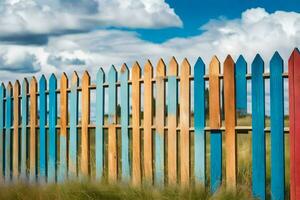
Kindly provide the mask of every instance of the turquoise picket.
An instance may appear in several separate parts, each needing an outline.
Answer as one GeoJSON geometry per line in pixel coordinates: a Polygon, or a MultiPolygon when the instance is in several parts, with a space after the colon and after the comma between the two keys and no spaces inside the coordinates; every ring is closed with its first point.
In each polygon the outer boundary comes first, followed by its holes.
{"type": "Polygon", "coordinates": [[[5,115],[6,113],[5,120],[5,181],[9,181],[11,178],[12,159],[12,143],[11,139],[12,117],[12,86],[10,82],[9,81],[6,91],[6,104],[5,115]]]}
{"type": "Polygon", "coordinates": [[[39,83],[39,129],[40,127],[39,134],[39,151],[40,149],[39,156],[40,154],[39,161],[39,180],[43,182],[45,182],[46,178],[47,154],[47,148],[46,133],[46,129],[45,127],[47,123],[46,121],[47,115],[47,111],[46,104],[47,106],[46,97],[46,79],[44,75],[41,76],[39,83]]]}
{"type": "Polygon", "coordinates": [[[48,136],[49,140],[49,144],[48,165],[48,171],[47,169],[48,175],[48,182],[52,182],[52,183],[56,181],[56,172],[57,152],[57,148],[56,150],[57,144],[57,135],[56,131],[57,117],[57,96],[56,92],[57,84],[57,80],[54,74],[52,74],[49,81],[49,134],[48,136]]]}
{"type": "Polygon", "coordinates": [[[5,87],[3,83],[2,83],[0,87],[0,179],[2,180],[4,177],[4,147],[4,115],[5,115],[4,101],[5,87]]]}
{"type": "Polygon", "coordinates": [[[70,103],[70,111],[69,109],[70,115],[70,123],[69,144],[69,166],[68,175],[70,179],[74,179],[77,175],[78,169],[78,156],[77,158],[78,150],[78,132],[77,128],[78,122],[78,89],[77,91],[78,85],[78,76],[76,72],[74,72],[72,76],[71,84],[70,103]]]}
{"type": "Polygon", "coordinates": [[[266,195],[265,183],[266,179],[266,167],[265,162],[266,164],[265,147],[265,134],[264,130],[265,122],[265,108],[264,104],[265,100],[264,81],[263,77],[264,69],[264,64],[263,60],[259,54],[257,54],[253,62],[251,67],[252,79],[251,78],[252,84],[252,129],[252,185],[253,197],[261,199],[265,199],[266,195]]]}
{"type": "Polygon", "coordinates": [[[195,130],[194,135],[194,161],[195,159],[194,165],[195,181],[203,185],[204,187],[206,180],[206,175],[205,177],[206,167],[206,158],[205,160],[206,153],[205,148],[206,144],[205,129],[204,131],[205,125],[205,82],[204,78],[205,72],[205,65],[201,58],[199,57],[194,67],[194,126],[195,130]]]}
{"type": "Polygon", "coordinates": [[[211,158],[210,156],[211,161],[211,165],[210,163],[211,169],[211,191],[212,193],[216,192],[219,188],[221,184],[222,178],[222,132],[219,130],[212,130],[210,134],[210,143],[211,149],[210,147],[211,154],[211,158]]]}
{"type": "Polygon", "coordinates": [[[28,92],[28,82],[26,78],[25,78],[22,83],[22,90],[21,109],[22,113],[20,114],[22,115],[21,120],[21,163],[21,170],[20,168],[21,173],[21,177],[24,181],[26,179],[27,175],[27,165],[26,165],[28,154],[28,146],[27,134],[28,114],[28,100],[27,96],[28,92]]]}
{"type": "Polygon", "coordinates": [[[104,81],[104,73],[102,68],[101,67],[98,71],[97,75],[96,84],[96,114],[97,112],[96,119],[96,124],[95,147],[96,153],[95,151],[96,163],[96,178],[97,180],[101,180],[103,173],[104,145],[103,129],[104,117],[104,89],[103,85],[104,81]]]}
{"type": "Polygon", "coordinates": [[[120,78],[121,84],[120,89],[122,101],[121,102],[121,138],[122,146],[121,150],[122,150],[121,156],[122,164],[122,180],[125,181],[129,181],[130,177],[129,155],[129,137],[128,133],[129,115],[129,89],[128,84],[129,72],[127,67],[125,63],[121,69],[121,73],[120,78]]]}
{"type": "Polygon", "coordinates": [[[271,195],[272,199],[277,200],[281,200],[285,199],[284,190],[285,181],[284,178],[285,175],[284,170],[285,166],[284,151],[284,98],[283,90],[284,92],[282,72],[283,74],[283,61],[281,57],[277,51],[273,56],[270,62],[270,108],[271,132],[271,195]]]}
{"type": "Polygon", "coordinates": [[[247,110],[247,82],[246,78],[247,70],[247,64],[243,56],[241,55],[240,55],[236,62],[235,69],[235,75],[236,97],[236,108],[237,112],[243,115],[244,114],[246,114],[247,110]]]}

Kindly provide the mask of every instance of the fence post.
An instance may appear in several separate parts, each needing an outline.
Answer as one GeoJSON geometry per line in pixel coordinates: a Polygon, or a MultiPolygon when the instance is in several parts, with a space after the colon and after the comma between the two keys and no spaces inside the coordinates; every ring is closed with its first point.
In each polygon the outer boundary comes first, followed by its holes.
{"type": "Polygon", "coordinates": [[[21,104],[22,110],[22,119],[21,125],[22,129],[21,134],[21,177],[24,181],[27,176],[27,164],[26,166],[28,152],[27,145],[28,141],[27,140],[27,132],[28,114],[28,101],[27,97],[28,89],[28,82],[26,78],[25,77],[22,83],[22,100],[21,104]]]}
{"type": "Polygon", "coordinates": [[[137,62],[133,65],[132,70],[132,181],[133,185],[139,185],[141,182],[141,156],[140,145],[141,141],[140,132],[140,80],[141,70],[139,65],[137,62]]]}
{"type": "Polygon", "coordinates": [[[9,82],[6,91],[6,105],[5,126],[6,130],[5,131],[5,181],[10,181],[11,175],[11,170],[10,170],[12,162],[11,160],[12,156],[11,151],[11,135],[12,117],[12,87],[11,82],[9,82]]]}
{"type": "Polygon", "coordinates": [[[173,185],[177,184],[177,129],[176,131],[177,125],[177,111],[178,99],[177,78],[178,64],[175,58],[173,56],[169,64],[168,77],[168,98],[167,96],[168,104],[168,123],[167,144],[168,149],[167,151],[167,155],[168,155],[167,159],[168,167],[167,165],[168,177],[168,184],[173,185]]]}
{"type": "Polygon", "coordinates": [[[217,57],[215,55],[211,61],[209,67],[209,120],[211,131],[210,137],[211,157],[211,191],[214,192],[219,188],[222,180],[222,133],[219,129],[221,126],[220,103],[220,82],[219,78],[220,70],[220,63],[217,57]]]}
{"type": "Polygon", "coordinates": [[[149,60],[148,60],[145,65],[144,70],[144,152],[144,169],[145,179],[147,183],[152,184],[153,182],[153,147],[152,149],[153,142],[152,134],[153,112],[153,89],[152,85],[153,69],[152,65],[149,60]]]}
{"type": "Polygon", "coordinates": [[[13,120],[13,180],[17,180],[19,175],[19,122],[20,116],[19,118],[20,108],[19,103],[20,85],[18,80],[17,80],[14,85],[13,92],[13,98],[14,96],[13,105],[13,110],[14,115],[13,120]]]}
{"type": "Polygon", "coordinates": [[[2,83],[0,87],[0,181],[2,182],[4,178],[4,158],[5,160],[4,151],[4,118],[5,112],[4,101],[5,87],[3,83],[2,83]]]}
{"type": "Polygon", "coordinates": [[[264,130],[265,122],[265,109],[264,104],[265,100],[264,95],[265,95],[263,74],[264,72],[264,64],[263,60],[259,54],[257,54],[252,64],[251,70],[252,76],[252,182],[253,196],[261,199],[265,199],[266,193],[265,183],[266,179],[265,180],[266,175],[265,142],[265,134],[264,130]]]}
{"type": "Polygon", "coordinates": [[[288,65],[289,77],[289,104],[290,126],[290,183],[290,188],[291,200],[296,200],[300,198],[300,173],[299,175],[300,167],[300,153],[299,155],[300,149],[300,136],[299,138],[300,130],[300,111],[299,113],[300,105],[300,51],[296,48],[291,55],[289,59],[288,65]]]}
{"type": "Polygon", "coordinates": [[[39,81],[39,129],[39,143],[40,141],[39,147],[40,151],[39,172],[39,179],[42,183],[46,181],[46,176],[47,156],[47,150],[46,129],[45,127],[47,123],[47,109],[46,90],[46,79],[44,75],[43,74],[39,81]]]}

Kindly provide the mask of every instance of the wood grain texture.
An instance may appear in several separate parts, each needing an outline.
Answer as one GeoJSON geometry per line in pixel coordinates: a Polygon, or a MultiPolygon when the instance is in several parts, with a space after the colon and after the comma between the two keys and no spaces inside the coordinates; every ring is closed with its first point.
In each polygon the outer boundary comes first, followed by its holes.
{"type": "Polygon", "coordinates": [[[89,134],[88,127],[89,123],[90,109],[90,93],[89,89],[90,81],[90,77],[87,71],[85,71],[83,75],[82,82],[82,119],[81,123],[82,128],[81,139],[81,174],[82,178],[88,178],[90,171],[89,167],[90,165],[90,153],[89,134]]]}
{"type": "Polygon", "coordinates": [[[165,155],[164,140],[165,108],[165,83],[164,78],[166,74],[166,69],[164,61],[160,59],[157,65],[156,70],[156,109],[155,124],[156,124],[155,143],[155,183],[159,185],[159,184],[163,184],[165,180],[165,155]]]}
{"type": "Polygon", "coordinates": [[[57,85],[57,81],[56,77],[53,73],[50,77],[49,84],[49,136],[48,134],[49,142],[49,149],[48,160],[47,177],[47,181],[53,184],[56,180],[56,176],[57,148],[57,135],[56,131],[57,117],[57,95],[56,91],[57,85]]]}
{"type": "Polygon", "coordinates": [[[153,71],[153,67],[150,61],[148,60],[145,65],[144,68],[144,151],[143,149],[144,155],[144,170],[145,182],[152,184],[153,182],[153,154],[152,156],[153,150],[152,128],[153,118],[153,90],[152,83],[153,71]]]}
{"type": "Polygon", "coordinates": [[[237,164],[236,140],[236,136],[235,127],[236,123],[235,102],[235,64],[231,56],[228,55],[224,63],[224,101],[225,123],[225,137],[226,141],[225,142],[226,167],[226,186],[233,189],[236,187],[237,164]]]}
{"type": "Polygon", "coordinates": [[[29,88],[30,96],[30,178],[30,182],[34,182],[36,181],[37,169],[37,139],[36,135],[37,115],[37,97],[36,92],[37,94],[37,81],[35,77],[33,77],[30,82],[30,90],[29,88]]]}
{"type": "Polygon", "coordinates": [[[211,179],[211,192],[216,192],[219,187],[220,187],[222,179],[222,132],[218,129],[221,127],[220,102],[220,82],[219,78],[220,70],[220,63],[217,57],[215,55],[211,61],[209,67],[209,124],[211,129],[214,129],[211,131],[210,138],[211,152],[210,156],[211,165],[210,163],[211,171],[210,169],[211,179]]]}
{"type": "Polygon", "coordinates": [[[11,138],[12,116],[12,97],[13,95],[12,90],[12,86],[11,82],[9,82],[6,91],[6,97],[5,124],[5,129],[6,127],[5,134],[5,161],[4,165],[5,169],[5,181],[8,182],[11,180],[11,175],[12,175],[11,171],[12,163],[12,143],[11,138]]]}
{"type": "Polygon", "coordinates": [[[199,57],[194,67],[194,126],[195,130],[194,135],[194,166],[195,180],[196,184],[200,183],[203,186],[205,186],[206,180],[206,135],[204,130],[205,126],[205,81],[203,77],[205,74],[205,65],[201,58],[199,57]]]}
{"type": "Polygon", "coordinates": [[[20,109],[19,99],[20,89],[20,85],[19,81],[16,81],[14,85],[13,92],[13,114],[14,112],[13,119],[13,179],[16,180],[18,179],[19,173],[19,123],[20,115],[19,117],[20,109]]]}
{"type": "Polygon", "coordinates": [[[39,174],[38,179],[39,177],[39,182],[45,183],[46,181],[47,160],[47,138],[46,134],[47,116],[47,110],[46,85],[47,85],[45,76],[44,75],[40,78],[39,83],[39,174]]]}
{"type": "Polygon", "coordinates": [[[28,82],[26,78],[25,78],[22,83],[22,91],[21,108],[22,106],[21,113],[22,117],[21,126],[21,162],[20,160],[21,167],[20,171],[21,175],[21,179],[24,180],[27,178],[27,163],[26,165],[28,152],[27,144],[28,142],[27,138],[27,134],[28,114],[28,101],[27,97],[28,91],[28,82]]]}
{"type": "Polygon", "coordinates": [[[283,60],[277,51],[275,53],[270,62],[270,108],[271,132],[271,195],[272,199],[285,199],[285,164],[284,147],[285,149],[284,140],[284,91],[283,80],[282,76],[284,65],[283,60]]]}
{"type": "Polygon", "coordinates": [[[5,87],[3,83],[0,86],[0,182],[2,183],[4,179],[4,161],[5,157],[4,153],[4,124],[5,126],[4,122],[5,110],[4,103],[5,87]]]}
{"type": "Polygon", "coordinates": [[[300,85],[300,51],[296,48],[292,53],[290,57],[288,62],[289,80],[289,104],[290,126],[290,188],[291,200],[296,200],[300,198],[300,173],[299,175],[300,167],[300,154],[299,156],[300,148],[300,136],[299,138],[300,130],[300,112],[296,112],[300,110],[300,89],[299,91],[300,85]]]}
{"type": "Polygon", "coordinates": [[[265,97],[263,73],[264,73],[264,63],[260,55],[258,53],[252,63],[251,69],[252,77],[252,122],[252,187],[253,197],[261,199],[265,199],[266,195],[266,165],[265,134],[264,130],[265,126],[265,102],[264,104],[265,97]]]}
{"type": "Polygon", "coordinates": [[[189,131],[190,121],[190,83],[189,79],[190,71],[190,65],[187,59],[185,58],[182,63],[181,65],[180,76],[180,182],[182,186],[188,186],[190,182],[190,135],[189,131]]]}
{"type": "Polygon", "coordinates": [[[68,178],[73,179],[77,178],[78,170],[78,131],[77,127],[78,123],[78,92],[77,88],[78,86],[79,80],[78,76],[76,72],[73,72],[71,80],[70,107],[70,128],[69,141],[68,162],[68,178]]]}
{"type": "Polygon", "coordinates": [[[140,123],[140,85],[139,78],[140,80],[141,70],[139,65],[137,62],[133,65],[132,70],[132,181],[133,185],[139,185],[141,182],[141,148],[140,123]]]}
{"type": "Polygon", "coordinates": [[[167,164],[168,180],[168,184],[171,185],[175,185],[177,182],[177,127],[177,114],[178,98],[177,78],[178,70],[178,64],[174,56],[172,58],[169,64],[168,77],[168,94],[169,94],[167,99],[168,101],[168,124],[167,145],[168,149],[167,150],[167,164]]]}
{"type": "Polygon", "coordinates": [[[129,148],[129,134],[128,130],[129,120],[129,87],[128,83],[129,73],[128,67],[124,63],[121,68],[121,72],[120,76],[121,86],[120,85],[121,92],[121,96],[122,100],[120,104],[121,104],[121,140],[122,146],[121,150],[122,170],[122,181],[127,182],[130,180],[130,169],[129,148]]]}
{"type": "Polygon", "coordinates": [[[117,97],[116,93],[117,91],[116,86],[117,76],[117,72],[114,66],[111,66],[111,67],[108,73],[108,82],[109,86],[108,91],[108,121],[108,169],[108,178],[109,182],[116,182],[117,180],[117,143],[116,126],[115,128],[116,122],[116,115],[117,97]]]}
{"type": "Polygon", "coordinates": [[[96,180],[100,180],[103,176],[103,168],[104,148],[103,125],[104,121],[104,93],[103,83],[104,83],[105,76],[104,72],[102,68],[100,68],[97,73],[96,84],[96,113],[97,111],[96,120],[96,133],[95,140],[96,138],[95,144],[96,153],[95,151],[96,158],[96,180]]]}
{"type": "Polygon", "coordinates": [[[59,182],[63,182],[67,177],[67,140],[68,140],[67,136],[68,106],[68,98],[67,94],[68,82],[67,74],[63,73],[60,82],[60,135],[59,133],[60,139],[60,149],[59,147],[60,153],[60,159],[58,171],[58,180],[59,182]]]}

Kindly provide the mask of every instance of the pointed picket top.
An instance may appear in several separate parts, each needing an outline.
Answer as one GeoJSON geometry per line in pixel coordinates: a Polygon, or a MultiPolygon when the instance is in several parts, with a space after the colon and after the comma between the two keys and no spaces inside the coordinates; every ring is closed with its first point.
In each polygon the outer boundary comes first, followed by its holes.
{"type": "Polygon", "coordinates": [[[242,56],[244,55],[240,55],[237,60],[236,62],[237,66],[239,64],[244,64],[245,66],[246,62],[246,61],[244,57],[242,56]]]}
{"type": "Polygon", "coordinates": [[[298,56],[300,57],[300,52],[298,48],[295,48],[291,54],[289,58],[289,63],[290,61],[291,60],[298,56]]]}
{"type": "Polygon", "coordinates": [[[220,64],[220,62],[216,55],[214,55],[211,60],[210,65],[215,64],[220,64]]]}
{"type": "Polygon", "coordinates": [[[68,78],[65,72],[64,71],[61,77],[61,82],[60,80],[61,84],[67,85],[68,81],[68,78]]]}
{"type": "Polygon", "coordinates": [[[181,74],[185,73],[186,74],[190,74],[190,67],[191,69],[189,61],[188,62],[187,58],[184,58],[183,62],[182,60],[181,69],[181,74]]]}
{"type": "Polygon", "coordinates": [[[11,91],[13,87],[12,88],[12,83],[10,81],[7,86],[7,92],[11,92],[11,91]]]}
{"type": "Polygon", "coordinates": [[[264,62],[261,56],[259,55],[261,54],[256,54],[256,55],[252,63],[253,64],[259,64],[257,65],[262,64],[264,63],[264,62]]]}
{"type": "Polygon", "coordinates": [[[104,80],[105,75],[104,71],[102,67],[101,66],[98,70],[96,77],[97,75],[97,79],[101,78],[101,80],[102,78],[104,83],[104,80]]]}
{"type": "Polygon", "coordinates": [[[166,70],[166,66],[162,58],[160,58],[157,65],[156,71],[156,75],[157,77],[160,76],[165,76],[166,70]]]}
{"type": "Polygon", "coordinates": [[[5,86],[3,82],[1,84],[1,89],[5,89],[5,86]]]}
{"type": "Polygon", "coordinates": [[[121,71],[120,69],[121,74],[127,73],[128,74],[129,69],[128,68],[126,64],[127,63],[123,63],[122,67],[121,65],[121,71]]]}
{"type": "Polygon", "coordinates": [[[117,71],[114,65],[113,64],[110,68],[108,73],[108,77],[114,77],[112,78],[117,79],[117,71]]]}
{"type": "Polygon", "coordinates": [[[172,76],[177,76],[178,72],[178,63],[174,56],[173,56],[170,61],[169,63],[169,67],[168,74],[172,76]]]}
{"type": "Polygon", "coordinates": [[[72,76],[71,80],[72,84],[73,84],[77,85],[78,83],[79,78],[77,73],[75,70],[72,74],[72,76]]]}
{"type": "Polygon", "coordinates": [[[90,76],[88,72],[89,71],[85,71],[82,77],[82,83],[87,82],[89,83],[90,81],[90,76]]]}
{"type": "Polygon", "coordinates": [[[224,64],[229,64],[230,66],[234,65],[234,61],[231,56],[232,55],[227,55],[226,60],[225,58],[224,64]]]}
{"type": "Polygon", "coordinates": [[[52,74],[50,77],[49,81],[50,89],[51,89],[55,88],[56,90],[57,84],[57,79],[55,75],[56,74],[52,74]]]}
{"type": "Polygon", "coordinates": [[[42,75],[39,81],[40,86],[41,84],[45,85],[46,83],[46,79],[44,75],[42,75]]]}
{"type": "Polygon", "coordinates": [[[220,62],[217,57],[218,56],[213,56],[213,58],[211,60],[209,67],[209,73],[211,74],[218,75],[220,72],[220,62]]]}
{"type": "Polygon", "coordinates": [[[283,62],[284,62],[282,58],[278,52],[276,51],[272,57],[270,63],[270,70],[271,72],[273,67],[277,67],[279,66],[281,67],[281,71],[283,71],[283,62]]]}
{"type": "Polygon", "coordinates": [[[144,71],[145,75],[147,73],[151,73],[151,77],[153,73],[153,67],[151,62],[149,61],[151,60],[147,60],[146,64],[145,62],[144,71]]]}
{"type": "Polygon", "coordinates": [[[205,69],[205,64],[201,57],[198,57],[198,58],[195,64],[195,68],[198,67],[204,67],[205,69]]]}
{"type": "Polygon", "coordinates": [[[31,79],[30,84],[37,84],[37,81],[34,75],[31,79]]]}
{"type": "Polygon", "coordinates": [[[140,76],[141,69],[140,66],[137,61],[133,64],[132,70],[132,74],[138,74],[140,76]]]}
{"type": "Polygon", "coordinates": [[[20,88],[20,84],[18,80],[16,80],[14,86],[14,90],[19,90],[20,88]]]}

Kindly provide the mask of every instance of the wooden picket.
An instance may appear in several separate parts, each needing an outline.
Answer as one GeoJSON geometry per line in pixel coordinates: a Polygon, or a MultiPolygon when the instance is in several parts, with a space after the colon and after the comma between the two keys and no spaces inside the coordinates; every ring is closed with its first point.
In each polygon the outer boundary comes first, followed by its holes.
{"type": "Polygon", "coordinates": [[[230,55],[221,63],[215,55],[208,65],[209,71],[206,75],[205,64],[199,57],[192,69],[189,61],[185,58],[179,66],[174,56],[167,65],[161,58],[154,69],[149,59],[142,68],[136,61],[130,69],[124,63],[120,68],[112,66],[106,76],[102,68],[97,71],[95,83],[92,83],[88,72],[84,71],[81,81],[76,72],[72,74],[69,82],[67,74],[63,73],[57,88],[57,78],[53,73],[47,82],[46,76],[41,76],[38,83],[34,76],[29,83],[25,78],[21,85],[17,80],[13,87],[10,81],[6,87],[1,83],[0,90],[0,181],[13,182],[18,180],[43,183],[63,182],[67,180],[88,179],[94,174],[97,181],[107,181],[112,184],[120,181],[137,186],[143,184],[150,184],[189,187],[195,184],[205,186],[209,183],[211,192],[216,192],[222,184],[222,168],[225,172],[224,180],[227,188],[236,189],[237,184],[238,160],[237,134],[251,132],[252,140],[252,188],[253,196],[263,200],[268,198],[266,183],[266,132],[271,132],[271,181],[270,194],[272,199],[286,199],[285,160],[285,133],[290,131],[291,195],[292,200],[300,198],[299,151],[300,116],[297,112],[300,101],[299,79],[300,53],[296,48],[289,59],[289,74],[283,71],[284,62],[277,51],[269,62],[270,73],[264,72],[264,61],[258,53],[251,65],[251,73],[247,72],[247,63],[241,55],[235,63],[230,55]],[[241,126],[236,123],[239,116],[247,115],[247,80],[251,80],[252,118],[252,126],[241,126]],[[289,78],[289,95],[290,129],[284,126],[284,89],[283,84],[285,78],[289,78]],[[265,79],[270,79],[270,127],[265,127],[265,79]],[[210,141],[210,164],[206,162],[207,134],[210,141]],[[91,104],[90,91],[96,91],[95,104],[91,104]],[[95,130],[95,142],[90,142],[90,135],[95,130]],[[90,122],[91,115],[95,113],[95,124],[90,122]],[[222,134],[226,138],[223,146],[222,142],[222,134]],[[223,111],[224,113],[224,124],[222,124],[223,111]],[[206,119],[207,114],[209,120],[206,126],[206,119]],[[209,87],[206,92],[206,81],[209,87]],[[91,156],[95,154],[95,160],[91,156]],[[223,161],[223,151],[225,156],[223,161]]]}

